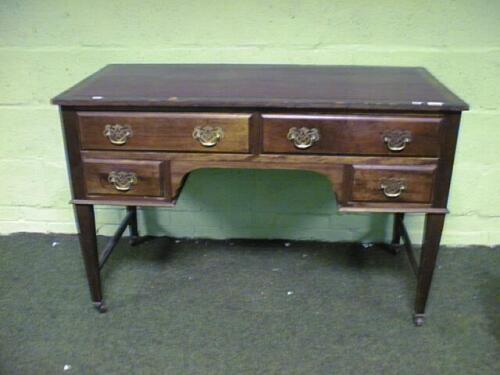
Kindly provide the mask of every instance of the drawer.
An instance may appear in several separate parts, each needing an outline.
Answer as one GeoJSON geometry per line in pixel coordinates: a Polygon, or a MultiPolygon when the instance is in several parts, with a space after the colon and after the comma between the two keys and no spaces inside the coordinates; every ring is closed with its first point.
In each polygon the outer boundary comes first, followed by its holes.
{"type": "Polygon", "coordinates": [[[84,161],[84,176],[87,195],[113,195],[128,196],[159,197],[164,195],[163,161],[143,160],[112,160],[88,159],[84,161]]]}
{"type": "Polygon", "coordinates": [[[392,165],[353,165],[351,192],[351,201],[372,202],[395,202],[430,203],[432,199],[432,194],[436,165],[422,165],[414,166],[392,165]]]}
{"type": "Polygon", "coordinates": [[[249,151],[249,132],[250,114],[185,113],[109,112],[78,112],[81,148],[91,150],[153,150],[203,152],[232,152],[243,153],[249,151]]]}
{"type": "Polygon", "coordinates": [[[263,153],[290,153],[335,154],[382,155],[415,156],[437,156],[439,152],[439,129],[443,118],[438,116],[340,115],[274,114],[264,114],[263,119],[263,153]]]}

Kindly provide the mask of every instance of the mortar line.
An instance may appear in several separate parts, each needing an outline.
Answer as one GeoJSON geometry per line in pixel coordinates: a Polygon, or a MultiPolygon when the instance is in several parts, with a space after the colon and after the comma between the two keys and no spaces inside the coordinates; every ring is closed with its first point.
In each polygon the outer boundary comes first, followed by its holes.
{"type": "Polygon", "coordinates": [[[36,52],[51,52],[87,50],[91,51],[96,50],[123,51],[121,52],[138,51],[143,51],[147,49],[154,48],[155,52],[160,52],[182,50],[187,50],[191,51],[196,50],[204,51],[219,50],[264,49],[309,50],[340,50],[362,52],[394,52],[443,53],[491,53],[500,51],[500,46],[458,47],[436,46],[419,46],[389,45],[382,47],[366,44],[325,44],[321,43],[309,44],[281,44],[253,44],[231,45],[221,45],[215,44],[208,47],[197,44],[185,44],[173,45],[169,47],[160,47],[154,44],[146,46],[114,45],[88,45],[84,44],[63,46],[49,46],[45,45],[37,46],[12,46],[8,45],[0,46],[0,50],[12,50],[36,52]]]}

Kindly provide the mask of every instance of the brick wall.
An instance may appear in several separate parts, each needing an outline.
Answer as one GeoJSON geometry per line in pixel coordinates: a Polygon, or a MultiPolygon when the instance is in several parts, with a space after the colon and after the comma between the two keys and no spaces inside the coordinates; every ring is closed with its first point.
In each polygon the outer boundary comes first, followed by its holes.
{"type": "MultiPolygon", "coordinates": [[[[57,109],[48,103],[51,97],[108,63],[147,62],[151,63],[196,62],[340,64],[424,66],[469,103],[472,110],[464,114],[450,199],[451,214],[447,220],[443,242],[449,244],[500,244],[500,153],[497,148],[500,133],[500,1],[348,1],[315,0],[307,1],[164,1],[160,0],[124,1],[24,1],[2,0],[0,8],[0,234],[22,231],[43,232],[75,232],[58,115],[57,109]]],[[[390,224],[390,217],[382,215],[339,215],[326,178],[308,172],[272,171],[213,170],[195,172],[189,179],[177,208],[170,210],[141,210],[143,232],[184,237],[253,237],[332,240],[381,240],[390,224]]],[[[110,234],[124,211],[112,208],[100,208],[97,214],[99,233],[110,234]]],[[[417,242],[421,232],[422,216],[416,215],[410,218],[411,233],[417,242]]]]}

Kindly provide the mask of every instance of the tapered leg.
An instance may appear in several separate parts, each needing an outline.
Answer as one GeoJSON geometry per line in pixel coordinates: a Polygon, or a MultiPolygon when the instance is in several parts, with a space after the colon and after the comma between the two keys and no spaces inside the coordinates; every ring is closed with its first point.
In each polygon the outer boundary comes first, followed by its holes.
{"type": "Polygon", "coordinates": [[[384,248],[389,252],[395,255],[397,255],[400,251],[401,247],[399,246],[400,244],[401,239],[402,235],[402,224],[404,217],[404,213],[395,213],[394,216],[392,240],[390,245],[385,245],[384,248]]]}
{"type": "Polygon", "coordinates": [[[421,252],[419,268],[417,280],[417,286],[415,308],[414,322],[418,326],[422,325],[424,321],[425,308],[431,284],[432,279],[437,257],[443,228],[445,216],[444,214],[426,214],[423,242],[421,252]]]}
{"type": "Polygon", "coordinates": [[[402,234],[402,229],[400,223],[403,221],[404,217],[404,213],[395,213],[394,216],[393,231],[393,235],[391,243],[394,245],[399,245],[400,243],[401,238],[402,234]]]}
{"type": "Polygon", "coordinates": [[[94,211],[93,205],[81,205],[78,204],[74,205],[79,231],[80,246],[85,266],[86,273],[90,290],[91,298],[94,305],[100,312],[105,312],[106,308],[102,296],[97,245],[94,211]]]}
{"type": "Polygon", "coordinates": [[[139,241],[139,237],[137,221],[137,210],[135,206],[127,206],[127,211],[129,212],[133,212],[129,225],[130,236],[130,240],[129,241],[131,245],[136,245],[139,241]]]}

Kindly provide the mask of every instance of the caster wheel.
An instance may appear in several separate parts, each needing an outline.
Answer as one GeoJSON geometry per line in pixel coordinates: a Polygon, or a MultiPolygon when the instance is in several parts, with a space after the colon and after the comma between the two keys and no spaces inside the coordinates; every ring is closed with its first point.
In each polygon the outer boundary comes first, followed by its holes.
{"type": "Polygon", "coordinates": [[[414,322],[417,327],[419,327],[423,325],[424,323],[424,315],[420,314],[415,314],[414,317],[414,322]]]}
{"type": "Polygon", "coordinates": [[[391,244],[383,243],[378,245],[380,246],[379,247],[386,252],[392,255],[398,255],[401,249],[401,245],[392,243],[391,244]]]}
{"type": "Polygon", "coordinates": [[[131,246],[135,246],[139,244],[140,244],[140,237],[138,236],[133,236],[129,238],[129,243],[131,246]]]}
{"type": "Polygon", "coordinates": [[[99,313],[106,313],[107,311],[107,307],[103,301],[99,302],[94,302],[94,307],[96,308],[99,313]]]}
{"type": "Polygon", "coordinates": [[[402,245],[398,244],[392,244],[390,245],[391,253],[395,255],[396,255],[400,253],[401,251],[402,245]]]}

